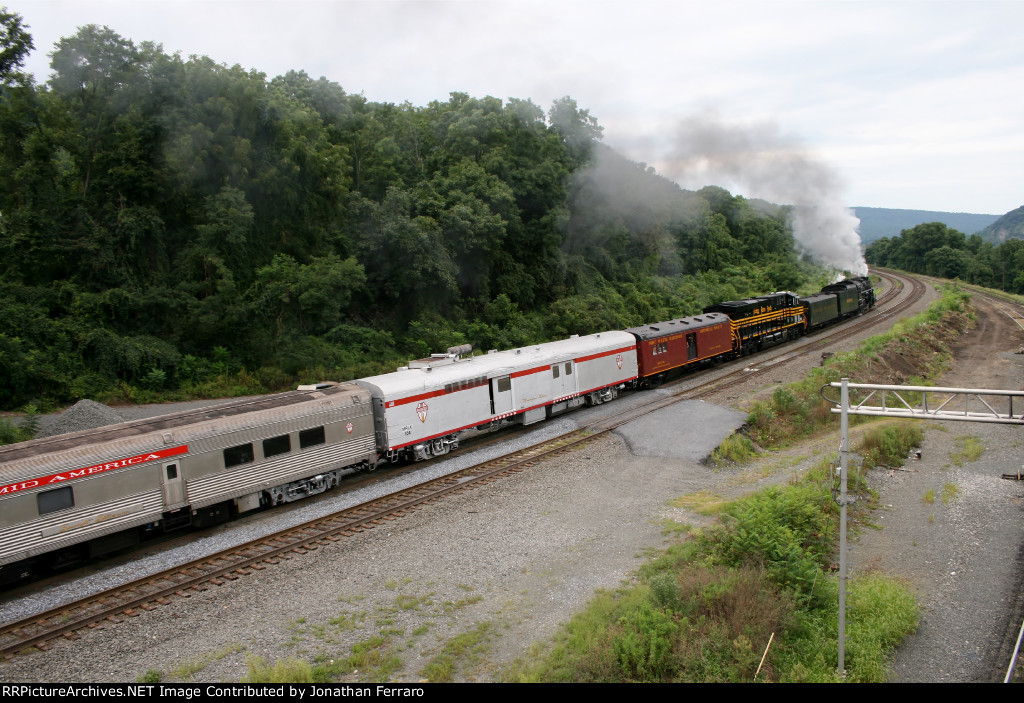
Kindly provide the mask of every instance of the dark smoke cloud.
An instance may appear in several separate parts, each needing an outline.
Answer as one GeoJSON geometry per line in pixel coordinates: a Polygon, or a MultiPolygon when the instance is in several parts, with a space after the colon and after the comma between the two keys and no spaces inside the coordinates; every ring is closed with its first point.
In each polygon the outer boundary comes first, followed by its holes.
{"type": "Polygon", "coordinates": [[[741,189],[750,196],[792,206],[791,223],[797,243],[805,256],[824,264],[859,274],[867,273],[858,232],[859,221],[842,202],[840,180],[831,168],[807,155],[796,141],[781,134],[773,124],[762,124],[742,127],[726,124],[712,112],[685,119],[678,127],[674,145],[661,170],[685,187],[695,189],[711,184],[741,189]]]}

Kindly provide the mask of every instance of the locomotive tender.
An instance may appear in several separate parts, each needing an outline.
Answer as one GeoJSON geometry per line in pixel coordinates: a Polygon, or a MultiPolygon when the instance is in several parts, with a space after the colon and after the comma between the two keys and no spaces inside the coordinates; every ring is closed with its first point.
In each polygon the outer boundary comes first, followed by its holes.
{"type": "Polygon", "coordinates": [[[331,383],[301,386],[295,391],[0,447],[0,583],[12,583],[39,566],[63,566],[130,546],[146,533],[220,523],[232,515],[313,495],[334,487],[345,475],[375,468],[381,461],[425,460],[457,449],[460,435],[471,428],[487,430],[511,423],[527,425],[583,405],[594,405],[614,399],[620,389],[656,386],[671,372],[701,367],[746,354],[874,307],[875,297],[869,280],[863,277],[836,283],[805,299],[786,292],[709,306],[702,315],[463,358],[464,348],[413,361],[395,372],[339,384],[331,383]]]}

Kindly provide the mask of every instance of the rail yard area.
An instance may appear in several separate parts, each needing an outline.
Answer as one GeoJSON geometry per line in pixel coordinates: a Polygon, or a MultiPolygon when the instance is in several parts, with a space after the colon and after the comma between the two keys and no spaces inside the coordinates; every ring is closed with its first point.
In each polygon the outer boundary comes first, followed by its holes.
{"type": "MultiPolygon", "coordinates": [[[[489,681],[505,678],[513,664],[549,641],[601,589],[616,589],[655,553],[713,519],[686,507],[685,495],[724,501],[800,474],[838,447],[838,430],[737,467],[714,468],[700,460],[745,421],[750,402],[804,376],[824,353],[848,350],[893,324],[882,306],[863,318],[877,323],[826,345],[815,336],[649,392],[625,394],[615,402],[570,414],[533,430],[553,436],[682,391],[683,402],[664,406],[639,420],[623,417],[602,437],[477,482],[460,476],[465,488],[280,555],[270,563],[181,591],[43,645],[44,651],[26,650],[0,663],[0,681],[239,681],[264,667],[316,666],[340,680],[489,681]],[[715,385],[714,377],[727,374],[734,380],[715,385]]],[[[1008,632],[1020,625],[1024,484],[999,478],[1020,469],[1020,436],[1017,428],[964,423],[928,423],[919,456],[900,469],[872,471],[867,478],[878,493],[880,507],[856,530],[851,575],[875,571],[906,580],[923,608],[919,628],[896,653],[893,676],[899,681],[991,681],[1001,665],[1008,632]]],[[[977,324],[954,342],[955,360],[940,385],[1016,389],[1024,387],[1024,332],[995,308],[976,302],[977,324]]],[[[882,359],[890,383],[902,383],[931,358],[908,348],[882,359]]],[[[174,550],[168,548],[121,565],[114,561],[93,569],[87,581],[104,584],[174,550]]],[[[502,454],[531,440],[520,433],[446,461],[470,464],[475,453],[502,454]]],[[[220,527],[205,539],[226,539],[274,515],[274,511],[220,527]]],[[[11,593],[0,604],[5,622],[23,615],[24,594],[11,593]]],[[[54,582],[36,587],[39,595],[82,587],[54,582]]],[[[910,309],[921,310],[936,296],[930,288],[910,309]]],[[[428,471],[447,471],[439,460],[428,471]]]]}

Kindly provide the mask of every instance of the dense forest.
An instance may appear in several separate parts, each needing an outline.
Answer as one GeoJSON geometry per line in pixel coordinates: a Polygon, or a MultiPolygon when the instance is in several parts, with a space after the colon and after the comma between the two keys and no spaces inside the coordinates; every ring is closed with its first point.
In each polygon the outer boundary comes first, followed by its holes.
{"type": "Polygon", "coordinates": [[[904,230],[897,237],[877,239],[866,248],[865,255],[868,265],[889,266],[911,272],[964,281],[970,283],[1016,293],[1024,293],[1024,239],[1009,239],[997,245],[983,239],[979,233],[968,236],[939,222],[931,222],[904,230]]]}
{"type": "Polygon", "coordinates": [[[555,101],[547,111],[526,99],[477,98],[460,93],[422,107],[376,103],[298,71],[275,77],[199,57],[183,58],[151,43],[134,43],[105,27],[87,26],[53,46],[50,79],[43,85],[20,70],[33,42],[19,15],[2,10],[0,19],[0,409],[47,408],[85,397],[107,400],[145,400],[281,389],[299,379],[345,379],[392,369],[399,362],[468,341],[479,349],[500,348],[690,314],[710,302],[781,289],[810,289],[822,285],[825,272],[797,259],[785,208],[764,208],[714,186],[690,193],[602,145],[602,126],[569,96],[555,101]]]}

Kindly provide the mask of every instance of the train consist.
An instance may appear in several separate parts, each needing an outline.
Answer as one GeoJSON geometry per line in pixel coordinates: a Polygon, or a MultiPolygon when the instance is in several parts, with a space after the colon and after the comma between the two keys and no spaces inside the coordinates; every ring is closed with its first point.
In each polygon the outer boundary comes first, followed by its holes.
{"type": "Polygon", "coordinates": [[[656,386],[670,373],[738,357],[874,307],[874,293],[866,277],[834,283],[808,299],[786,292],[709,306],[702,315],[509,350],[466,357],[467,347],[413,361],[396,372],[348,382],[318,384],[252,401],[234,401],[217,406],[0,447],[0,583],[11,583],[38,569],[66,566],[133,545],[145,534],[221,523],[233,515],[317,494],[337,485],[348,474],[376,468],[381,462],[418,461],[449,453],[467,430],[489,430],[505,424],[531,424],[583,405],[596,405],[614,399],[621,389],[656,386]]]}

